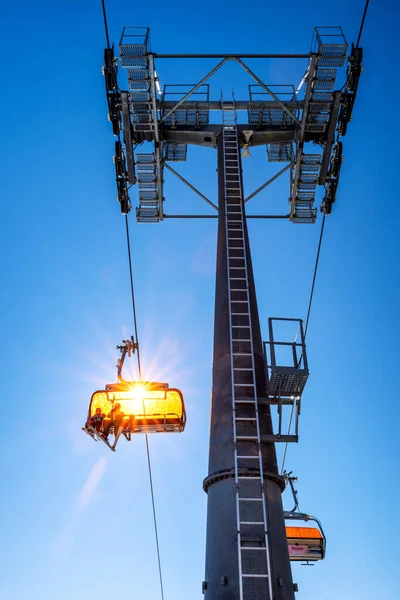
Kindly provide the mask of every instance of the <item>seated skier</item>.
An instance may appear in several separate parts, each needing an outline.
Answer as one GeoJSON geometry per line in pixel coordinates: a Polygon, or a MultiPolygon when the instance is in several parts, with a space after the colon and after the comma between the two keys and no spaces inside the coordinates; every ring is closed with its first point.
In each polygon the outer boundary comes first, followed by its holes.
{"type": "Polygon", "coordinates": [[[86,427],[90,427],[96,430],[96,431],[99,435],[101,430],[102,429],[105,416],[105,415],[106,414],[102,413],[101,408],[97,407],[93,416],[89,418],[86,424],[86,427]]]}
{"type": "Polygon", "coordinates": [[[111,427],[114,427],[114,434],[116,438],[119,429],[125,416],[125,414],[121,411],[121,407],[120,403],[116,403],[110,412],[105,419],[104,426],[104,438],[108,441],[108,436],[110,432],[111,427]]]}

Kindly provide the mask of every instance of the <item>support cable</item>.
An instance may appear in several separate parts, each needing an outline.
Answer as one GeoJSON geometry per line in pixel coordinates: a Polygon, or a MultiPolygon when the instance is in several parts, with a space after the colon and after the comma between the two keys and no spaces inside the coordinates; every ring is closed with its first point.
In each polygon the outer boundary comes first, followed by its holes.
{"type": "MultiPolygon", "coordinates": [[[[322,221],[320,234],[314,270],[311,289],[305,324],[304,335],[304,340],[305,342],[308,328],[311,310],[319,262],[321,248],[324,230],[326,214],[324,214],[322,221]]],[[[356,47],[358,48],[360,41],[370,0],[366,0],[357,40],[356,47]]],[[[282,462],[281,473],[283,473],[285,462],[288,446],[288,441],[285,444],[282,462]]],[[[290,432],[294,405],[293,405],[288,427],[288,435],[290,432]]]]}
{"type": "MultiPolygon", "coordinates": [[[[311,312],[316,280],[318,269],[321,248],[323,237],[326,215],[324,214],[322,221],[318,245],[314,269],[312,282],[308,306],[304,332],[304,343],[306,340],[307,331],[311,312]]],[[[286,442],[284,448],[281,469],[281,475],[284,469],[288,446],[288,442],[286,442]]],[[[289,435],[291,427],[294,407],[293,403],[292,411],[290,417],[287,434],[289,435]]],[[[300,362],[302,358],[300,355],[300,362]]]]}
{"type": "MultiPolygon", "coordinates": [[[[141,382],[142,378],[140,355],[140,347],[139,343],[137,322],[136,309],[134,290],[130,238],[129,232],[128,215],[125,215],[126,234],[129,268],[130,284],[132,305],[135,341],[137,345],[137,359],[139,379],[141,382]]],[[[154,491],[152,473],[148,435],[146,432],[145,437],[146,449],[150,487],[152,506],[157,555],[159,576],[161,596],[161,599],[164,600],[164,595],[161,562],[157,522],[154,491]]]]}
{"type": "Polygon", "coordinates": [[[107,48],[110,49],[110,45],[108,28],[107,17],[105,4],[105,0],[101,0],[102,4],[102,9],[104,22],[105,32],[107,44],[107,48]]]}
{"type": "Polygon", "coordinates": [[[322,220],[320,235],[317,252],[314,270],[312,283],[309,301],[306,320],[305,324],[304,337],[304,342],[306,339],[307,331],[309,322],[312,304],[315,286],[316,279],[318,268],[321,247],[323,236],[326,216],[325,213],[322,220]]]}
{"type": "MultiPolygon", "coordinates": [[[[311,310],[316,279],[319,261],[321,246],[322,242],[325,223],[325,219],[326,215],[324,214],[322,222],[317,252],[315,265],[309,301],[306,320],[305,324],[304,337],[305,342],[307,333],[311,310]]],[[[360,26],[356,44],[356,48],[358,49],[361,38],[369,5],[370,0],[366,0],[360,26]]],[[[285,443],[281,468],[281,475],[284,469],[286,457],[288,446],[288,442],[285,443]]],[[[288,428],[288,435],[290,432],[294,405],[291,412],[288,428]]]]}
{"type": "Polygon", "coordinates": [[[127,246],[129,269],[130,283],[131,297],[133,316],[134,331],[135,341],[137,345],[136,355],[137,355],[138,371],[140,382],[142,379],[141,367],[140,354],[140,350],[138,334],[137,320],[135,300],[134,290],[133,275],[130,240],[129,227],[128,219],[128,215],[125,213],[125,222],[126,234],[127,246]]]}
{"type": "MultiPolygon", "coordinates": [[[[140,357],[140,351],[138,333],[136,310],[134,290],[131,251],[129,230],[128,217],[126,213],[125,218],[125,222],[127,245],[129,269],[131,297],[133,316],[135,342],[137,345],[136,354],[137,352],[137,360],[139,380],[141,381],[142,377],[140,357]]],[[[146,450],[149,478],[151,497],[153,517],[155,536],[157,555],[159,576],[161,596],[161,600],[164,600],[164,595],[161,562],[159,543],[157,520],[156,514],[155,501],[150,454],[148,436],[146,432],[145,436],[146,450]]],[[[105,31],[107,46],[110,50],[110,45],[105,0],[101,0],[105,31]]],[[[120,133],[118,133],[118,139],[120,142],[120,133]]]]}
{"type": "Polygon", "coordinates": [[[358,48],[363,30],[365,20],[369,4],[369,0],[366,0],[365,4],[362,18],[361,22],[358,36],[356,46],[356,48],[358,48]]]}

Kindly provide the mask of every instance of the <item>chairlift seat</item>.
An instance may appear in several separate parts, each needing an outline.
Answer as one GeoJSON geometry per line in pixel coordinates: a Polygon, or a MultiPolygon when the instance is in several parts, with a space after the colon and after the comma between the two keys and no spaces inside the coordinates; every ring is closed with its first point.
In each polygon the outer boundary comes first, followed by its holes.
{"type": "Polygon", "coordinates": [[[319,529],[312,527],[296,527],[286,526],[286,534],[288,542],[289,556],[291,561],[313,561],[322,560],[324,557],[324,542],[323,537],[319,529]]]}
{"type": "MultiPolygon", "coordinates": [[[[129,382],[125,383],[115,383],[106,385],[104,390],[95,391],[91,398],[88,417],[92,417],[98,407],[104,415],[110,415],[114,406],[118,403],[123,414],[120,424],[124,434],[170,432],[182,432],[185,426],[186,418],[185,408],[182,394],[179,390],[171,388],[166,384],[150,382],[129,382]]],[[[110,420],[111,416],[105,419],[105,424],[110,420]]]]}

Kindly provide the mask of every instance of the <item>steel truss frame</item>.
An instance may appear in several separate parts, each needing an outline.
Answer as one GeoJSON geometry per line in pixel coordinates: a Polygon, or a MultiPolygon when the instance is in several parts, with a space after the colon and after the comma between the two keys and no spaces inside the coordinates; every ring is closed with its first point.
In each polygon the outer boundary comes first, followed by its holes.
{"type": "MultiPolygon", "coordinates": [[[[121,121],[126,146],[125,153],[127,180],[131,186],[136,183],[134,149],[136,145],[146,141],[154,142],[154,160],[149,160],[153,165],[153,176],[148,175],[148,180],[152,179],[154,193],[140,193],[140,205],[136,213],[139,222],[157,222],[164,219],[163,172],[165,167],[215,210],[216,205],[170,166],[166,162],[186,160],[186,148],[189,143],[216,147],[220,126],[208,124],[208,117],[199,121],[199,109],[205,113],[215,110],[223,111],[225,102],[208,99],[200,103],[192,99],[197,91],[218,71],[231,60],[237,62],[267,96],[269,100],[234,100],[235,111],[248,111],[251,124],[239,125],[241,146],[267,145],[269,161],[289,163],[244,200],[249,201],[289,170],[290,189],[288,218],[293,222],[315,223],[317,210],[314,206],[316,185],[325,186],[326,193],[321,206],[322,211],[329,214],[336,195],[339,170],[332,174],[332,160],[336,151],[335,134],[338,122],[342,123],[341,131],[345,132],[351,110],[343,107],[350,94],[355,94],[361,69],[361,57],[350,56],[345,91],[331,91],[335,81],[337,67],[344,65],[347,43],[340,28],[315,28],[312,51],[305,54],[170,54],[156,53],[149,50],[149,29],[124,28],[119,47],[122,66],[127,67],[131,92],[121,92],[121,121]],[[155,65],[155,59],[220,59],[218,63],[176,101],[167,100],[162,95],[155,65]],[[283,99],[252,70],[243,60],[254,59],[308,59],[308,66],[292,98],[283,99]],[[322,154],[308,154],[305,145],[309,141],[323,148],[322,154]],[[135,93],[138,87],[147,91],[142,103],[141,95],[135,93]],[[304,85],[304,100],[297,100],[297,96],[304,85]],[[144,83],[131,79],[136,74],[144,83]],[[259,114],[260,123],[256,125],[255,114],[259,114]],[[180,112],[180,119],[170,118],[180,112]],[[251,139],[244,138],[244,133],[249,134],[251,139]]],[[[263,218],[272,216],[258,215],[263,218]]]]}

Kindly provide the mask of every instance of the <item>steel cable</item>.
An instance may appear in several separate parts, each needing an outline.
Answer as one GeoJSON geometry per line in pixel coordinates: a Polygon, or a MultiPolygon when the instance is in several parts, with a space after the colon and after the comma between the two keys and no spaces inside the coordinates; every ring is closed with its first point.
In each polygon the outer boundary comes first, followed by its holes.
{"type": "MultiPolygon", "coordinates": [[[[128,216],[126,213],[125,218],[125,223],[127,246],[129,270],[131,298],[133,318],[135,342],[137,346],[136,352],[138,369],[139,380],[141,381],[142,377],[138,331],[133,278],[132,259],[129,229],[128,216]]],[[[162,573],[160,552],[155,502],[155,498],[153,482],[151,462],[148,436],[146,432],[145,436],[146,450],[149,478],[155,536],[157,554],[161,599],[164,600],[164,594],[162,573]]],[[[110,45],[105,0],[101,0],[107,47],[110,50],[110,45]]],[[[120,136],[118,132],[118,140],[121,141],[120,136]]]]}
{"type": "MultiPolygon", "coordinates": [[[[306,338],[308,327],[313,299],[318,268],[321,249],[325,224],[326,215],[324,214],[322,221],[317,251],[313,275],[311,288],[305,324],[304,335],[304,343],[306,340],[306,338]]],[[[284,448],[281,469],[281,475],[284,469],[288,446],[288,442],[286,442],[284,448]]],[[[289,435],[290,433],[294,408],[294,404],[293,404],[289,422],[287,434],[289,435]]],[[[299,363],[302,357],[301,355],[299,363]]]]}
{"type": "MultiPolygon", "coordinates": [[[[137,346],[136,350],[139,378],[140,382],[142,378],[140,356],[140,349],[138,333],[134,288],[130,240],[128,219],[128,215],[125,215],[126,233],[128,256],[130,283],[134,329],[135,342],[137,346]]],[[[164,600],[163,582],[162,573],[160,552],[158,532],[155,503],[155,499],[152,474],[152,473],[148,436],[146,432],[145,436],[147,460],[152,504],[153,517],[156,545],[158,564],[159,575],[161,595],[162,600],[164,600]]]]}
{"type": "Polygon", "coordinates": [[[359,30],[358,38],[357,39],[356,48],[358,48],[363,30],[364,25],[367,12],[369,4],[369,0],[366,0],[365,4],[362,18],[359,30]]]}

